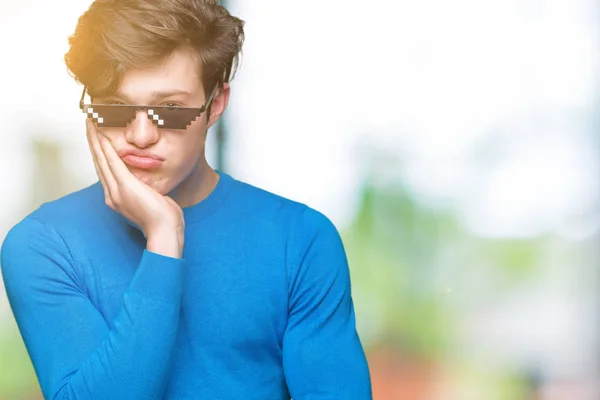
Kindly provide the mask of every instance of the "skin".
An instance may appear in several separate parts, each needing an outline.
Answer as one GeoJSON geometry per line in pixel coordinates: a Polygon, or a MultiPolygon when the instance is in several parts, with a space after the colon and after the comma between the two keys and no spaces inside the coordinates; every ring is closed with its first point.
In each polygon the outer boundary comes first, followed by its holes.
{"type": "MultiPolygon", "coordinates": [[[[106,204],[140,227],[147,239],[147,250],[180,259],[183,249],[185,224],[182,209],[200,202],[209,195],[218,182],[219,176],[207,163],[205,153],[206,136],[208,128],[214,124],[222,114],[228,103],[230,87],[226,84],[213,100],[210,116],[205,112],[184,130],[171,130],[159,129],[149,120],[144,112],[138,112],[135,119],[125,128],[97,128],[88,118],[87,123],[87,137],[96,170],[104,191],[106,204]],[[135,168],[124,163],[118,154],[126,150],[142,150],[151,152],[164,160],[160,167],[151,170],[135,168]]],[[[164,62],[151,68],[127,71],[119,89],[109,97],[92,100],[98,103],[148,104],[153,105],[177,105],[187,107],[201,107],[206,101],[205,92],[198,69],[198,63],[189,51],[181,49],[164,62]],[[182,93],[163,95],[174,90],[182,93]],[[155,92],[163,92],[158,97],[155,92]]]]}

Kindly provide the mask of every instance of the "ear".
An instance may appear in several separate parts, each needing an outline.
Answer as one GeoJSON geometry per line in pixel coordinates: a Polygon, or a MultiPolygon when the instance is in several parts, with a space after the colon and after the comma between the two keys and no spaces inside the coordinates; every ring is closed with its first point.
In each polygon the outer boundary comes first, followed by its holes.
{"type": "Polygon", "coordinates": [[[209,128],[218,120],[225,110],[228,104],[229,99],[230,95],[230,86],[228,83],[224,83],[222,88],[217,94],[214,99],[210,108],[210,114],[207,126],[209,128]]]}

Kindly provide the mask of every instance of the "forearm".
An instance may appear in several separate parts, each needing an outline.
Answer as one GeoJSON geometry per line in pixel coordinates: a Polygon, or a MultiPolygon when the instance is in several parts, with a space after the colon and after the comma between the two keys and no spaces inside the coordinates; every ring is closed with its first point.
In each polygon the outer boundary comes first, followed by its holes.
{"type": "Polygon", "coordinates": [[[166,386],[176,341],[177,328],[179,320],[179,305],[165,303],[160,300],[153,299],[131,292],[124,294],[123,308],[115,320],[114,327],[91,355],[81,363],[53,398],[67,400],[96,400],[113,398],[137,400],[161,399],[166,386]]]}
{"type": "MultiPolygon", "coordinates": [[[[37,293],[11,293],[16,317],[38,375],[45,398],[88,400],[116,398],[121,399],[161,399],[164,392],[168,378],[177,337],[183,277],[183,260],[166,257],[145,251],[130,286],[124,292],[122,307],[110,329],[104,318],[87,297],[79,293],[58,292],[53,302],[61,305],[57,307],[35,301],[37,293]]],[[[30,287],[21,285],[26,291],[30,287]]],[[[40,282],[33,282],[34,287],[40,282]]]]}

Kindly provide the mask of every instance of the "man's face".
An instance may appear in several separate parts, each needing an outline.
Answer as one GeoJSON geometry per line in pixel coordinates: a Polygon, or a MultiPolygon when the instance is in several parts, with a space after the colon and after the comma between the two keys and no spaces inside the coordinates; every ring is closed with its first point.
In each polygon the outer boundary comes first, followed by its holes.
{"type": "MultiPolygon", "coordinates": [[[[133,174],[162,195],[170,192],[191,176],[198,175],[200,170],[206,165],[205,152],[205,141],[207,129],[216,121],[226,106],[230,89],[226,86],[225,90],[217,94],[213,102],[210,119],[206,111],[189,124],[186,129],[164,129],[150,119],[146,111],[138,111],[134,119],[125,128],[110,128],[98,126],[88,119],[87,128],[93,134],[99,132],[109,138],[114,147],[133,174]],[[159,159],[154,161],[145,156],[159,159]]],[[[206,98],[198,69],[198,63],[188,51],[183,50],[174,53],[165,63],[149,69],[127,71],[119,89],[109,97],[91,99],[94,104],[129,104],[163,106],[172,106],[199,108],[205,104],[206,98]]]]}

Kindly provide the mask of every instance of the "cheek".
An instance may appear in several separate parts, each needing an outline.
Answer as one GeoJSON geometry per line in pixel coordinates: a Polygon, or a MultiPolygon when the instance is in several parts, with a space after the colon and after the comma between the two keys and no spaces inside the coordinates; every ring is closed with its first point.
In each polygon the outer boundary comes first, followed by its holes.
{"type": "Polygon", "coordinates": [[[207,130],[206,121],[202,119],[193,122],[184,132],[180,132],[179,135],[175,135],[174,137],[177,141],[177,145],[179,148],[179,153],[185,158],[198,158],[204,150],[207,130]]]}
{"type": "Polygon", "coordinates": [[[192,125],[189,129],[184,132],[172,132],[169,136],[168,145],[170,158],[173,161],[172,166],[180,173],[187,173],[189,169],[194,167],[204,154],[205,146],[205,133],[201,130],[192,125]]]}

